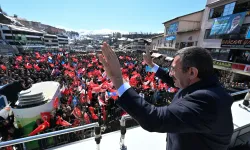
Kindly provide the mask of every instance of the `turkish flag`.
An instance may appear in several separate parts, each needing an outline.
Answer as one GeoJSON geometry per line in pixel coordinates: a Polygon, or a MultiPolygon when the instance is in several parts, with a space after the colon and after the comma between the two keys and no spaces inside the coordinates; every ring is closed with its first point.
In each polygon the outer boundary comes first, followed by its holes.
{"type": "Polygon", "coordinates": [[[28,135],[31,136],[35,135],[40,132],[43,131],[50,126],[49,122],[47,121],[43,121],[45,122],[40,125],[28,135]]]}
{"type": "Polygon", "coordinates": [[[62,117],[58,116],[57,119],[56,124],[59,125],[67,127],[67,126],[71,126],[72,125],[68,122],[62,119],[62,117]]]}

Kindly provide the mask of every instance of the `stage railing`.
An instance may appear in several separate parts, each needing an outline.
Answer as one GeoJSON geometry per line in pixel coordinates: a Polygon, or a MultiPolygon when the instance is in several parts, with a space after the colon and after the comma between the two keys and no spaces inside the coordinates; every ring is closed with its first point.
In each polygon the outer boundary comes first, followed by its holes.
{"type": "MultiPolygon", "coordinates": [[[[82,126],[71,128],[66,129],[52,132],[41,134],[33,136],[27,137],[22,138],[8,141],[0,142],[0,148],[11,146],[19,144],[23,144],[27,142],[43,139],[56,136],[65,134],[79,131],[92,128],[95,128],[95,139],[97,146],[97,150],[99,150],[99,146],[101,138],[101,131],[100,127],[98,123],[91,123],[93,124],[89,124],[82,126]]],[[[25,145],[24,148],[25,150],[25,145]]]]}
{"type": "Polygon", "coordinates": [[[246,95],[249,91],[249,89],[245,90],[244,90],[236,92],[229,94],[233,97],[234,101],[234,102],[239,101],[245,98],[246,95]]]}
{"type": "Polygon", "coordinates": [[[236,96],[242,94],[250,92],[249,91],[249,89],[245,90],[237,92],[231,93],[231,96],[236,96]]]}

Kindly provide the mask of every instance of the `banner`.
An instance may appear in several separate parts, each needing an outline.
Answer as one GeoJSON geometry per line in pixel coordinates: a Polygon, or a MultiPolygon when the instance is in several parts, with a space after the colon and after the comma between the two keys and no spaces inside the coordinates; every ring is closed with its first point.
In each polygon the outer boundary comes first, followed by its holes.
{"type": "Polygon", "coordinates": [[[244,71],[246,65],[244,64],[232,64],[232,69],[235,69],[244,71]]]}
{"type": "Polygon", "coordinates": [[[177,36],[174,35],[166,37],[166,41],[171,41],[176,39],[176,37],[177,36]]]}
{"type": "Polygon", "coordinates": [[[250,48],[250,39],[238,39],[234,40],[228,39],[223,39],[221,43],[221,47],[224,48],[250,48]]]}
{"type": "Polygon", "coordinates": [[[240,32],[240,29],[242,25],[246,15],[246,12],[241,12],[243,13],[239,13],[231,15],[221,17],[217,18],[214,19],[214,21],[210,34],[210,36],[214,35],[231,34],[236,34],[240,32]]]}
{"type": "Polygon", "coordinates": [[[249,26],[246,34],[245,39],[250,39],[250,28],[249,26]]]}
{"type": "Polygon", "coordinates": [[[250,65],[246,65],[244,71],[245,72],[246,72],[250,73],[250,65]]]}
{"type": "Polygon", "coordinates": [[[178,30],[179,22],[177,22],[170,24],[170,25],[167,31],[166,30],[167,35],[175,35],[178,30]]]}
{"type": "Polygon", "coordinates": [[[225,62],[221,61],[213,60],[213,65],[219,66],[227,68],[231,68],[232,67],[232,63],[230,62],[225,62]]]}

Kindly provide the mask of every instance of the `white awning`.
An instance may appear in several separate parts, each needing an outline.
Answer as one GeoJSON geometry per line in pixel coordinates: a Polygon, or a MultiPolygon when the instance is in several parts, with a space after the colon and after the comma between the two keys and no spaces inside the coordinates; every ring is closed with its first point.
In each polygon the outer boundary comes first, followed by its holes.
{"type": "Polygon", "coordinates": [[[161,56],[163,54],[156,53],[151,53],[153,54],[150,56],[155,57],[157,58],[161,56]]]}
{"type": "Polygon", "coordinates": [[[174,59],[171,57],[166,57],[165,60],[172,61],[174,59]]]}

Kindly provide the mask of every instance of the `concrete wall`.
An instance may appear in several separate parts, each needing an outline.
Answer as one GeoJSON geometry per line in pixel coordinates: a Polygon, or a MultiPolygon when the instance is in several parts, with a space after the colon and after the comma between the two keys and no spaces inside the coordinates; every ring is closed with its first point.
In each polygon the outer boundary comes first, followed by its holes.
{"type": "Polygon", "coordinates": [[[192,31],[194,32],[179,33],[177,36],[177,40],[176,41],[177,43],[184,42],[194,42],[195,45],[195,42],[199,40],[200,31],[192,31]],[[191,41],[190,38],[190,37],[192,37],[191,41]]]}
{"type": "Polygon", "coordinates": [[[152,49],[150,50],[156,50],[160,47],[164,47],[165,39],[163,35],[152,39],[151,46],[152,49]]]}

